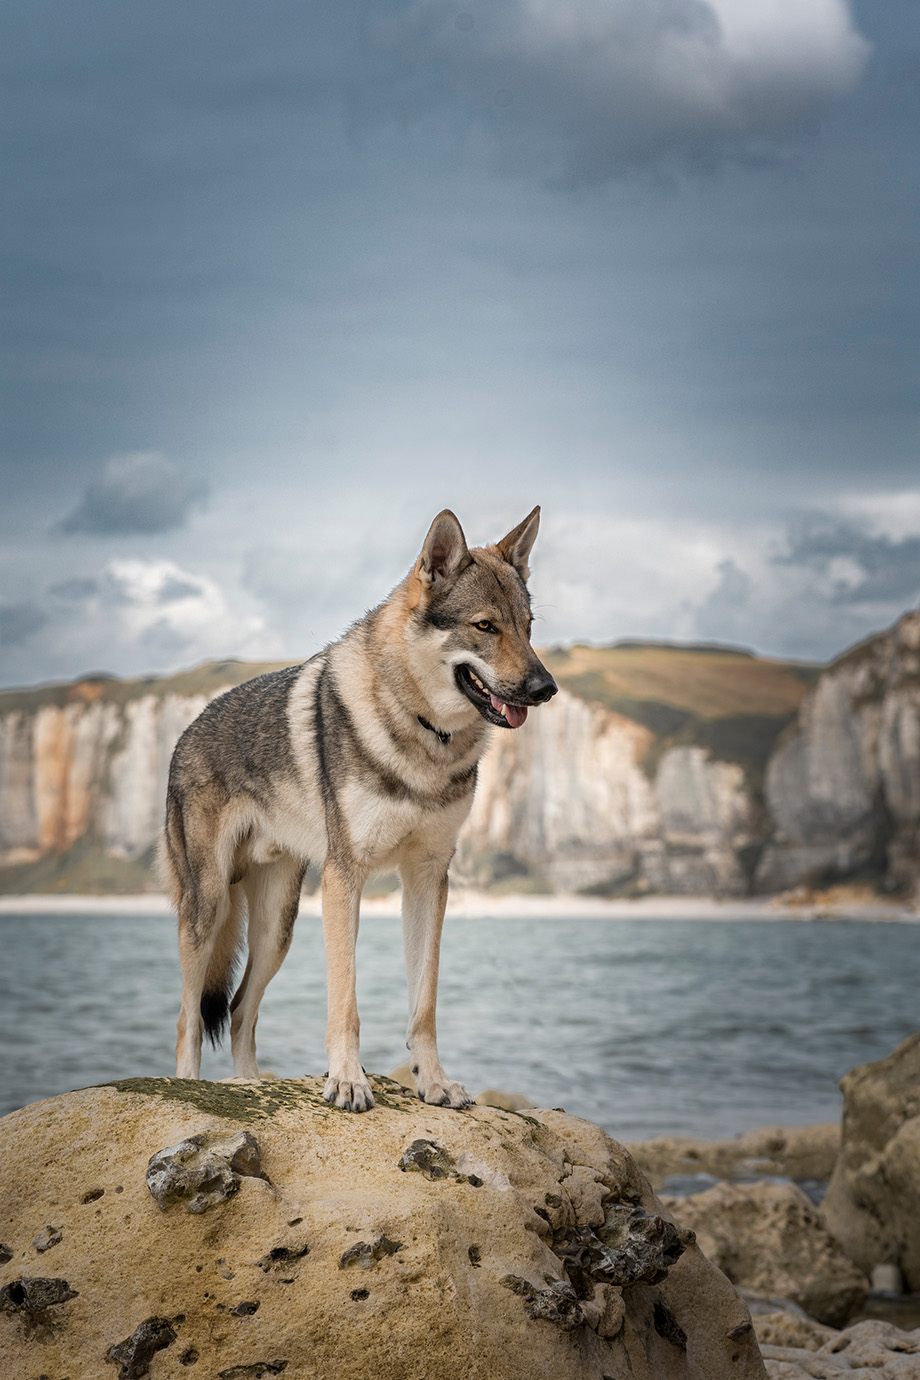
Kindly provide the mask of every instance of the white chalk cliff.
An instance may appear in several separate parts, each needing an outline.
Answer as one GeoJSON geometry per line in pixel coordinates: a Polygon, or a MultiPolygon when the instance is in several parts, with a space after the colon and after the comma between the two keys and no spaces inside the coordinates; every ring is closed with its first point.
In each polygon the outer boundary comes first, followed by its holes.
{"type": "MultiPolygon", "coordinates": [[[[848,652],[802,689],[798,714],[691,717],[656,722],[647,701],[620,700],[594,693],[583,677],[559,675],[561,691],[550,704],[532,712],[522,730],[498,732],[482,765],[474,807],[461,836],[455,871],[463,880],[512,888],[737,895],[862,873],[912,886],[920,855],[920,612],[911,612],[891,630],[848,652]],[[755,726],[763,758],[759,766],[731,735],[716,730],[739,723],[755,726]]],[[[135,889],[144,885],[162,814],[170,754],[179,735],[212,695],[266,668],[230,663],[165,680],[130,683],[104,679],[0,695],[0,888],[9,891],[73,886],[135,889]]],[[[751,685],[778,665],[749,658],[738,663],[751,685]]],[[[567,653],[555,654],[564,673],[567,653]]]]}

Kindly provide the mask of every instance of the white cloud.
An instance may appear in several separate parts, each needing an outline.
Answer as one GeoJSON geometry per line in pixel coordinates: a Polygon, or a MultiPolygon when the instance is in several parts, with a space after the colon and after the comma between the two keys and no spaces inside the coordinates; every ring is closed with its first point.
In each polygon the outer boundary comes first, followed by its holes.
{"type": "Polygon", "coordinates": [[[873,534],[873,510],[886,511],[881,499],[845,524],[837,511],[798,514],[786,522],[737,525],[689,520],[683,522],[578,514],[551,519],[535,550],[533,587],[538,615],[534,639],[548,643],[578,639],[605,642],[631,637],[731,643],[771,655],[809,660],[831,658],[855,642],[891,624],[920,597],[920,538],[906,535],[899,540],[873,534]]]}
{"type": "Polygon", "coordinates": [[[126,676],[167,671],[206,660],[232,658],[270,659],[284,655],[259,604],[244,593],[236,594],[223,589],[211,575],[188,571],[172,560],[131,558],[110,560],[96,576],[59,581],[49,588],[22,645],[4,645],[4,682],[26,684],[38,678],[68,680],[91,671],[105,671],[126,676]]]}
{"type": "MultiPolygon", "coordinates": [[[[627,637],[732,643],[778,657],[827,658],[889,624],[920,597],[920,501],[896,502],[881,494],[758,524],[609,512],[600,501],[593,511],[547,505],[532,561],[536,643],[543,645],[579,640],[606,643],[627,637]]],[[[95,570],[59,570],[43,594],[12,589],[0,612],[5,683],[71,678],[96,669],[127,675],[168,671],[212,658],[287,659],[309,655],[383,598],[410,565],[432,514],[419,519],[347,521],[330,511],[295,541],[288,526],[271,545],[243,548],[244,529],[226,528],[218,562],[193,570],[184,559],[120,557],[95,570]]],[[[483,512],[467,528],[471,543],[496,538],[524,514],[501,500],[501,513],[483,512]]]]}
{"type": "Polygon", "coordinates": [[[844,495],[837,501],[836,508],[846,518],[864,523],[873,535],[884,536],[895,542],[902,541],[909,537],[920,535],[920,488],[873,494],[858,494],[844,495]]]}
{"type": "Polygon", "coordinates": [[[437,0],[417,0],[375,27],[379,43],[398,58],[399,107],[403,116],[411,104],[404,93],[411,86],[415,105],[430,108],[448,95],[462,95],[505,145],[505,155],[518,164],[549,163],[565,181],[600,181],[631,162],[652,160],[674,152],[707,159],[731,146],[740,151],[798,128],[861,78],[871,47],[856,28],[846,0],[554,0],[470,0],[460,15],[437,0]]]}
{"type": "Polygon", "coordinates": [[[194,649],[196,658],[230,655],[255,655],[264,644],[267,632],[264,620],[256,611],[239,611],[210,576],[188,573],[173,561],[162,559],[145,560],[136,558],[111,560],[104,570],[100,593],[90,602],[90,613],[114,622],[114,636],[128,644],[194,649]]]}
{"type": "Polygon", "coordinates": [[[536,616],[535,640],[552,642],[582,638],[604,642],[625,636],[693,636],[691,606],[705,597],[713,583],[714,572],[725,555],[724,534],[704,524],[670,522],[648,517],[617,517],[601,513],[550,515],[540,535],[531,562],[534,572],[531,582],[536,616]]]}

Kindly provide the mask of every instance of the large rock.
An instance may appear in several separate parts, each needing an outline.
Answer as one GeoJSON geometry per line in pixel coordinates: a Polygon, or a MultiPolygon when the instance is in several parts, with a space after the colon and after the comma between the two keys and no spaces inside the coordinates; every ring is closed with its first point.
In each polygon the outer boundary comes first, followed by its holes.
{"type": "Polygon", "coordinates": [[[814,1205],[796,1185],[764,1182],[746,1185],[722,1183],[706,1192],[687,1199],[669,1202],[682,1224],[693,1229],[705,1254],[740,1288],[791,1299],[813,1318],[832,1326],[840,1326],[853,1316],[868,1295],[868,1280],[844,1254],[826,1230],[814,1205]]]}
{"type": "Polygon", "coordinates": [[[836,1380],[840,1377],[855,1377],[859,1380],[917,1380],[920,1375],[920,1331],[904,1332],[885,1322],[866,1319],[836,1334],[817,1348],[764,1344],[763,1349],[768,1374],[772,1380],[836,1380]]]}
{"type": "Polygon", "coordinates": [[[592,1124],[555,1112],[513,1113],[485,1106],[459,1112],[418,1104],[389,1080],[374,1079],[377,1108],[360,1117],[326,1105],[317,1079],[214,1084],[159,1078],[81,1091],[22,1109],[1,1121],[0,1375],[80,1380],[285,1375],[285,1379],[466,1380],[472,1375],[504,1380],[745,1380],[765,1374],[747,1309],[727,1280],[675,1226],[626,1152],[592,1124]],[[50,1221],[60,1238],[40,1256],[33,1241],[50,1221]]]}
{"type": "Polygon", "coordinates": [[[849,1256],[867,1272],[880,1263],[899,1266],[909,1290],[920,1291],[920,1033],[907,1039],[887,1058],[852,1070],[840,1083],[844,1095],[842,1148],[823,1208],[828,1225],[849,1256]]]}
{"type": "Polygon", "coordinates": [[[840,1147],[840,1126],[836,1123],[797,1127],[776,1127],[753,1130],[729,1140],[711,1141],[686,1137],[662,1137],[643,1142],[628,1143],[626,1147],[657,1190],[672,1176],[709,1175],[716,1179],[784,1176],[797,1180],[827,1181],[831,1177],[840,1147]]]}

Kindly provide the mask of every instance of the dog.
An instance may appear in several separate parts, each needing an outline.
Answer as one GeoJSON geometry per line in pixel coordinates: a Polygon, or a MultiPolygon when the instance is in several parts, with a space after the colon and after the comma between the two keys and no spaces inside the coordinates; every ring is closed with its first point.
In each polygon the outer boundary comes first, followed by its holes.
{"type": "Polygon", "coordinates": [[[549,701],[558,687],[531,647],[531,605],[526,583],[541,510],[537,507],[497,544],[469,550],[459,520],[446,508],[433,520],[413,569],[386,600],[308,662],[249,680],[212,701],[179,738],[170,767],[160,869],[178,915],[183,988],[177,1045],[177,1077],[198,1079],[203,1037],[217,1044],[229,1023],[236,1076],[258,1079],[255,1030],[260,1000],[290,947],[304,875],[309,862],[322,868],[322,911],[328,988],[326,1100],[345,1111],[368,1111],[375,1101],[360,1060],[354,964],[360,899],[367,877],[396,868],[401,878],[403,926],[410,1009],[407,1042],[419,1097],[426,1102],[460,1109],[471,1101],[463,1085],[447,1079],[438,1055],[435,1018],[441,931],[457,834],[471,806],[479,763],[493,727],[518,730],[531,707],[549,701]],[[242,981],[229,999],[246,916],[248,956],[242,981]]]}

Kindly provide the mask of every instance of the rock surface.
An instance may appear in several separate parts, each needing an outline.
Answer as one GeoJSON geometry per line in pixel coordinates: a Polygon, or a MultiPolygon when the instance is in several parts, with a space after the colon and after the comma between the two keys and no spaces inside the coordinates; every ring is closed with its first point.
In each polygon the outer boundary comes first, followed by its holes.
{"type": "Polygon", "coordinates": [[[823,673],[800,707],[798,729],[779,743],[767,766],[764,797],[774,829],[757,866],[757,889],[777,892],[802,881],[832,880],[866,868],[885,873],[891,883],[916,888],[918,876],[918,825],[920,821],[920,611],[911,611],[890,629],[849,650],[823,673]]]}
{"type": "Polygon", "coordinates": [[[627,1148],[657,1191],[669,1176],[707,1174],[717,1179],[731,1180],[742,1177],[784,1176],[796,1180],[828,1181],[832,1175],[840,1147],[841,1133],[838,1124],[820,1124],[811,1126],[765,1128],[751,1131],[730,1140],[712,1141],[683,1137],[663,1137],[643,1142],[627,1143],[627,1148]]]}
{"type": "Polygon", "coordinates": [[[920,1033],[908,1038],[888,1058],[853,1069],[840,1083],[844,1096],[842,1150],[823,1206],[828,1226],[853,1260],[867,1273],[880,1264],[898,1266],[910,1291],[920,1291],[920,1033]]]}
{"type": "Polygon", "coordinates": [[[767,1372],[772,1380],[835,1380],[839,1377],[856,1377],[860,1380],[917,1380],[920,1375],[920,1331],[904,1332],[884,1322],[863,1321],[846,1328],[814,1350],[793,1346],[763,1344],[767,1372]]]}
{"type": "Polygon", "coordinates": [[[840,1326],[855,1314],[868,1295],[868,1280],[846,1256],[824,1227],[819,1212],[795,1185],[764,1182],[746,1185],[721,1183],[707,1192],[683,1200],[665,1199],[681,1223],[695,1231],[703,1252],[722,1269],[736,1286],[759,1293],[783,1296],[796,1302],[809,1316],[831,1326],[840,1326]]]}
{"type": "Polygon", "coordinates": [[[773,1298],[742,1289],[740,1293],[749,1307],[758,1341],[763,1346],[793,1347],[804,1350],[815,1351],[839,1335],[839,1330],[829,1327],[814,1320],[798,1305],[788,1298],[773,1298]]]}
{"type": "Polygon", "coordinates": [[[340,1112],[323,1102],[321,1079],[214,1084],[159,1078],[90,1089],[21,1109],[0,1121],[3,1234],[11,1257],[0,1268],[0,1374],[60,1377],[243,1377],[283,1374],[287,1380],[358,1377],[457,1380],[480,1375],[501,1380],[745,1380],[765,1374],[747,1308],[725,1278],[675,1226],[624,1149],[591,1124],[553,1111],[519,1114],[483,1106],[459,1112],[418,1104],[387,1079],[374,1079],[377,1108],[362,1117],[340,1112]],[[242,1173],[235,1193],[192,1213],[182,1199],[159,1207],[145,1179],[152,1156],[198,1137],[223,1139],[225,1150],[242,1131],[255,1141],[264,1178],[242,1173]],[[63,1233],[51,1256],[39,1256],[33,1240],[50,1219],[63,1233]],[[399,1166],[417,1141],[441,1154],[419,1151],[399,1166]]]}

